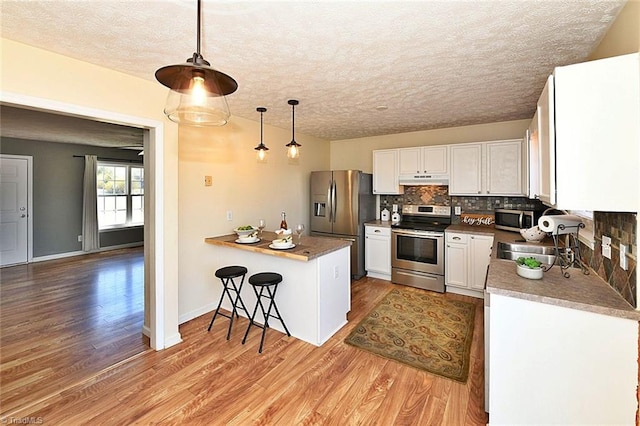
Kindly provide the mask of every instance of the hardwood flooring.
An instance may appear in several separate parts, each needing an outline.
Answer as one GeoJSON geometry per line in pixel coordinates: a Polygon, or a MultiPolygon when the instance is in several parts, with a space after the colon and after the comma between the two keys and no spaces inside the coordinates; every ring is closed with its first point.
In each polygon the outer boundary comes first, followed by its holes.
{"type": "Polygon", "coordinates": [[[108,367],[149,349],[148,340],[142,336],[144,289],[143,249],[136,248],[99,253],[76,257],[4,268],[0,270],[0,414],[4,416],[22,407],[47,398],[88,379],[108,367]]]}
{"type": "Polygon", "coordinates": [[[268,329],[263,354],[258,353],[260,333],[252,332],[244,346],[241,342],[248,321],[241,317],[235,324],[230,340],[225,340],[228,321],[217,319],[211,332],[206,332],[211,316],[207,314],[181,325],[182,343],[160,352],[147,351],[43,400],[12,412],[13,418],[40,417],[45,424],[120,424],[285,425],[313,424],[324,425],[485,425],[488,417],[484,411],[483,305],[481,300],[449,294],[447,296],[476,303],[476,313],[469,379],[465,385],[409,367],[347,345],[343,341],[350,331],[393,286],[390,282],[365,278],[352,283],[352,307],[348,324],[320,348],[268,329]]]}

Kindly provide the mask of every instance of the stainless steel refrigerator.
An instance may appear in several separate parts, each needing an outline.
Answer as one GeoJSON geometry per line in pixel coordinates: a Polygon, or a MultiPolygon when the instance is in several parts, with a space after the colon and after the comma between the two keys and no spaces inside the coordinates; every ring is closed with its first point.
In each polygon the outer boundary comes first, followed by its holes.
{"type": "Polygon", "coordinates": [[[340,171],[320,171],[311,173],[311,191],[311,235],[314,236],[344,239],[352,242],[351,251],[351,276],[358,279],[365,275],[364,262],[364,223],[375,218],[375,198],[372,192],[372,175],[355,170],[344,170],[340,171]]]}

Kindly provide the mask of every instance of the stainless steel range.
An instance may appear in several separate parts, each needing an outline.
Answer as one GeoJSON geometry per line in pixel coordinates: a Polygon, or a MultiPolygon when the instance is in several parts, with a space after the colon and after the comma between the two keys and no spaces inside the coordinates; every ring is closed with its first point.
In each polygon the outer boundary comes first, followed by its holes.
{"type": "Polygon", "coordinates": [[[451,206],[415,205],[404,205],[402,211],[402,217],[400,222],[392,226],[392,282],[439,292],[445,292],[444,271],[444,231],[451,223],[451,206]]]}

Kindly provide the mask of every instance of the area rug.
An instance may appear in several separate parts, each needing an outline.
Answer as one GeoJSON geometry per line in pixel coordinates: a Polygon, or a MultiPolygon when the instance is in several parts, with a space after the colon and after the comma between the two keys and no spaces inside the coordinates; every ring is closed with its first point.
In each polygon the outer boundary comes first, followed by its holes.
{"type": "Polygon", "coordinates": [[[346,339],[345,343],[419,369],[464,383],[468,377],[470,357],[470,350],[473,334],[475,304],[449,299],[442,294],[435,293],[409,287],[404,287],[391,290],[378,305],[357,325],[346,339]]]}

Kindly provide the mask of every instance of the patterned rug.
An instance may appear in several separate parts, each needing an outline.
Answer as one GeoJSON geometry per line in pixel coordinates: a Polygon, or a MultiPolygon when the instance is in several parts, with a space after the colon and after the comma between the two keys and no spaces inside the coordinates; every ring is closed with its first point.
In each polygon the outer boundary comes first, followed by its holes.
{"type": "Polygon", "coordinates": [[[468,377],[471,344],[473,335],[475,304],[448,299],[442,294],[406,287],[402,287],[389,292],[379,304],[357,325],[346,339],[345,343],[390,359],[442,376],[464,383],[468,377]]]}

